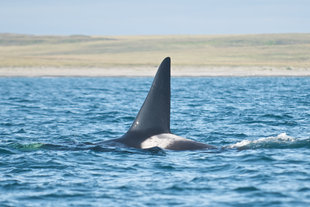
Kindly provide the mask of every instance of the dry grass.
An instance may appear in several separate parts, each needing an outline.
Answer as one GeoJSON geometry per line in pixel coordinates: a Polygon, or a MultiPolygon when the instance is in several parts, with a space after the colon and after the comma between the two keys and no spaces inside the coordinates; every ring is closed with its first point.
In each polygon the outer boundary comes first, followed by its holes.
{"type": "Polygon", "coordinates": [[[249,35],[182,35],[160,36],[84,36],[80,35],[72,36],[41,36],[9,34],[0,34],[0,67],[77,67],[81,68],[86,67],[115,67],[142,66],[146,65],[151,66],[157,66],[162,59],[167,56],[172,57],[173,64],[177,66],[254,66],[289,67],[310,68],[310,34],[271,34],[249,35]]]}

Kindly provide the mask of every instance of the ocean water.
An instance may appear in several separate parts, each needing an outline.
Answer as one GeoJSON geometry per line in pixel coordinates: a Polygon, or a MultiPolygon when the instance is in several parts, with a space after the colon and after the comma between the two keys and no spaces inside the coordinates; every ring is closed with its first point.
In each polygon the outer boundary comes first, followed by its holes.
{"type": "Polygon", "coordinates": [[[152,78],[0,78],[0,206],[199,206],[310,206],[310,78],[266,77],[262,78],[172,78],[171,129],[173,133],[188,138],[217,146],[216,150],[178,152],[163,150],[153,151],[105,146],[96,143],[121,136],[129,128],[146,96],[151,84],[152,78]]]}

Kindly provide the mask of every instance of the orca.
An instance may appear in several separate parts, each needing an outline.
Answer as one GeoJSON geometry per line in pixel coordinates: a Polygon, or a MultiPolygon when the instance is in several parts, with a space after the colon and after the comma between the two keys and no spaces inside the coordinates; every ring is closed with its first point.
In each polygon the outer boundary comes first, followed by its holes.
{"type": "Polygon", "coordinates": [[[215,149],[217,148],[211,145],[205,144],[181,137],[171,133],[170,128],[170,102],[171,94],[170,90],[171,68],[171,62],[170,57],[166,57],[161,63],[156,74],[149,92],[138,114],[128,131],[121,137],[110,141],[116,142],[129,147],[140,149],[144,149],[159,148],[178,151],[185,150],[192,150],[215,149]]]}

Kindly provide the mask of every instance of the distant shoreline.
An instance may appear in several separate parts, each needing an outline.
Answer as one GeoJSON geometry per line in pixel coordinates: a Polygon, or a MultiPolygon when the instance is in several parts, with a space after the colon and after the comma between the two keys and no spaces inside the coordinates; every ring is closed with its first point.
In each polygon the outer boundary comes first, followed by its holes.
{"type": "MultiPolygon", "coordinates": [[[[36,67],[24,68],[19,67],[17,68],[0,68],[0,77],[151,77],[155,75],[157,67],[122,67],[100,68],[55,68],[51,67],[43,68],[36,67]]],[[[191,66],[173,67],[172,65],[172,76],[177,77],[252,77],[285,76],[289,77],[302,76],[310,76],[310,68],[300,68],[278,67],[268,67],[270,66],[262,67],[231,67],[227,66],[219,67],[203,67],[191,66]]]]}
{"type": "Polygon", "coordinates": [[[171,57],[172,65],[172,73],[176,76],[269,76],[280,75],[291,76],[309,75],[310,61],[310,33],[300,34],[279,34],[201,35],[166,35],[122,36],[47,36],[12,34],[0,34],[0,67],[1,76],[152,76],[160,63],[165,57],[171,57]],[[22,73],[17,75],[16,70],[22,73]]]}

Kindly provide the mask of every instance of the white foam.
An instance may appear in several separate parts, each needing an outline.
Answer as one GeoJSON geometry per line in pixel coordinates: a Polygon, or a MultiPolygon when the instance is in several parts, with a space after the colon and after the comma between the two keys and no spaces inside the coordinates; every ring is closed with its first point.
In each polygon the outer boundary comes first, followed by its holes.
{"type": "Polygon", "coordinates": [[[244,140],[235,144],[232,144],[227,147],[229,148],[255,148],[266,145],[280,144],[287,143],[295,142],[296,140],[297,139],[289,136],[285,133],[282,133],[274,137],[273,136],[265,138],[261,138],[256,140],[244,140]]]}

